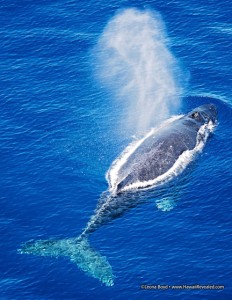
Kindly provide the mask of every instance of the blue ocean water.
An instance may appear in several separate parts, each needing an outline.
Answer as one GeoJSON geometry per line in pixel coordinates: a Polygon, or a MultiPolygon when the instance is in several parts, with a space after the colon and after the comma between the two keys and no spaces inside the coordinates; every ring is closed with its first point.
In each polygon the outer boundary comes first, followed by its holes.
{"type": "Polygon", "coordinates": [[[199,299],[231,299],[232,260],[231,219],[232,162],[231,151],[232,102],[231,97],[231,54],[232,30],[230,18],[232,8],[229,1],[155,1],[34,1],[0,1],[1,44],[0,61],[1,117],[0,121],[1,143],[1,222],[0,299],[199,299]],[[112,92],[97,81],[94,72],[97,63],[94,50],[105,27],[115,14],[131,7],[159,12],[165,24],[171,53],[176,57],[184,75],[188,79],[179,112],[184,113],[201,104],[212,102],[218,107],[218,125],[202,152],[197,158],[173,184],[162,190],[163,195],[175,200],[175,207],[167,213],[158,209],[155,200],[162,195],[153,194],[147,202],[130,210],[124,216],[101,228],[93,234],[90,241],[92,246],[106,256],[116,277],[114,286],[106,287],[80,270],[68,260],[18,254],[17,250],[21,244],[31,239],[65,238],[78,236],[87,223],[95,208],[101,193],[107,189],[105,174],[112,162],[131,141],[131,134],[121,129],[120,122],[124,112],[121,102],[116,102],[112,92]],[[224,290],[144,290],[139,287],[143,284],[152,285],[225,285],[224,290]]]}

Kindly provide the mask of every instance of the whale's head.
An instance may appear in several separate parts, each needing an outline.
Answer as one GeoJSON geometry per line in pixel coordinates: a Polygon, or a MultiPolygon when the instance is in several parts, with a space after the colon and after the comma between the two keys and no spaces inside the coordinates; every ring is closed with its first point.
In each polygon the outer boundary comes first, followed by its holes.
{"type": "Polygon", "coordinates": [[[202,124],[208,123],[211,121],[214,125],[217,119],[217,109],[215,105],[213,104],[206,104],[201,106],[200,106],[191,111],[188,115],[191,119],[193,119],[197,122],[201,123],[202,124]]]}

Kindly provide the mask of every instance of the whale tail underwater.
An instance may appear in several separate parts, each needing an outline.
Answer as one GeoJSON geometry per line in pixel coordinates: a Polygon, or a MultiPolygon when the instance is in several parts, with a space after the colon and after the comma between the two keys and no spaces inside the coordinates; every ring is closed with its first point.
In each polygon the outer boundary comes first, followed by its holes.
{"type": "Polygon", "coordinates": [[[31,240],[22,245],[21,249],[17,249],[19,254],[29,254],[41,256],[48,256],[56,258],[64,258],[68,259],[79,267],[83,271],[90,276],[97,279],[105,285],[108,286],[113,286],[115,277],[113,274],[112,268],[107,259],[107,258],[91,247],[88,240],[89,235],[103,225],[120,216],[130,208],[135,207],[140,202],[139,198],[134,196],[133,194],[128,196],[124,194],[114,196],[107,191],[102,193],[95,211],[80,236],[73,238],[57,240],[36,240],[38,241],[31,240]]]}
{"type": "Polygon", "coordinates": [[[111,266],[105,256],[102,255],[91,247],[88,241],[88,236],[97,229],[97,228],[106,223],[110,220],[107,211],[110,212],[104,203],[106,203],[113,197],[107,192],[103,192],[99,200],[99,202],[94,214],[90,219],[80,236],[72,238],[57,240],[36,240],[38,241],[31,240],[22,245],[21,249],[17,249],[19,254],[29,254],[41,256],[48,256],[56,258],[64,258],[68,259],[79,267],[83,271],[90,276],[97,279],[105,285],[111,287],[114,283],[114,277],[111,266]]]}
{"type": "Polygon", "coordinates": [[[25,244],[18,250],[20,254],[31,254],[43,256],[59,257],[63,257],[67,258],[90,276],[94,277],[107,286],[112,286],[114,283],[114,277],[111,266],[106,258],[89,246],[88,236],[103,225],[120,216],[130,208],[136,206],[139,202],[139,196],[136,197],[134,191],[142,190],[155,187],[170,180],[182,172],[193,159],[195,154],[199,153],[203,148],[208,137],[213,128],[217,118],[217,108],[212,104],[206,104],[197,108],[185,115],[179,116],[161,124],[157,129],[153,130],[143,138],[126,148],[124,152],[113,162],[107,174],[107,178],[109,185],[108,191],[103,193],[100,199],[96,209],[80,236],[76,238],[65,239],[61,240],[46,240],[30,241],[25,244]]]}
{"type": "Polygon", "coordinates": [[[89,244],[87,238],[70,238],[72,239],[52,240],[42,240],[27,242],[19,251],[20,254],[30,254],[42,256],[48,256],[56,258],[61,257],[67,258],[90,276],[97,279],[107,286],[112,286],[114,283],[114,277],[112,272],[112,268],[107,259],[98,252],[93,249],[89,244]]]}
{"type": "MultiPolygon", "coordinates": [[[[107,286],[112,286],[114,283],[114,276],[112,272],[112,268],[105,256],[103,256],[97,251],[93,249],[90,245],[88,241],[88,235],[93,232],[99,227],[108,221],[109,221],[109,216],[106,215],[102,217],[101,215],[104,214],[104,204],[100,209],[96,209],[94,214],[87,224],[87,226],[79,237],[66,239],[56,240],[48,239],[50,240],[39,240],[35,241],[33,240],[29,241],[22,245],[22,248],[17,250],[19,254],[29,254],[41,256],[48,256],[56,258],[61,258],[61,257],[69,259],[73,263],[77,265],[80,269],[90,276],[95,278],[107,286]]],[[[111,195],[105,192],[101,196],[99,203],[109,201],[111,195]]]]}

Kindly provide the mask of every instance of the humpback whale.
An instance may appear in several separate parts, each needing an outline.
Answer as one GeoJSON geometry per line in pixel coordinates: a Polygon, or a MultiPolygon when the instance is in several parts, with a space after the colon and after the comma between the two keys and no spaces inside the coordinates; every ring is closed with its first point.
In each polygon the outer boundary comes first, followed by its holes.
{"type": "Polygon", "coordinates": [[[217,108],[212,104],[205,104],[191,111],[190,113],[172,118],[162,124],[157,128],[152,130],[143,138],[127,147],[119,157],[113,162],[106,175],[109,185],[108,190],[102,194],[96,209],[83,231],[78,237],[59,240],[44,240],[30,241],[24,244],[18,251],[22,254],[31,254],[44,256],[61,257],[65,257],[69,259],[90,276],[94,277],[107,286],[112,286],[114,283],[114,277],[111,266],[107,259],[89,245],[88,239],[90,235],[101,226],[120,216],[127,210],[138,203],[133,196],[138,189],[143,189],[153,188],[171,179],[181,173],[193,158],[195,154],[201,151],[216,122],[217,116],[217,108]]]}

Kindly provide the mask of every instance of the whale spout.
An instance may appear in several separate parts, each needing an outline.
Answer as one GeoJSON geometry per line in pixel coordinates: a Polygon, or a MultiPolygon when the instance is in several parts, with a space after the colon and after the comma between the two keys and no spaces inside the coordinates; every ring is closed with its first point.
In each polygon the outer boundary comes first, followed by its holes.
{"type": "Polygon", "coordinates": [[[18,250],[18,253],[23,254],[30,254],[44,256],[49,256],[57,258],[61,257],[65,257],[78,266],[82,270],[90,276],[95,278],[107,286],[112,286],[114,283],[114,277],[112,273],[112,268],[105,256],[103,256],[98,252],[93,249],[89,244],[87,238],[71,238],[73,239],[53,240],[44,240],[30,241],[23,245],[21,249],[18,250]]]}

